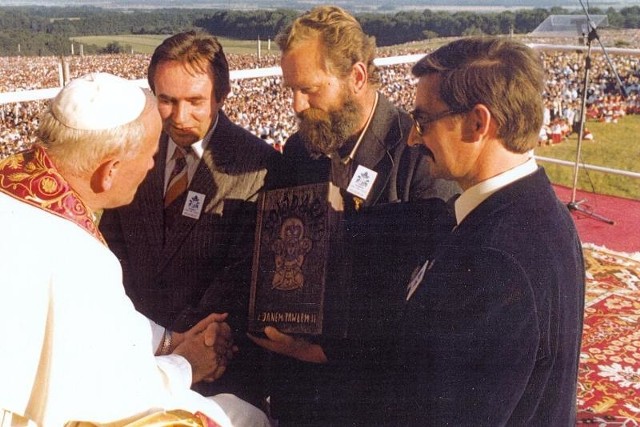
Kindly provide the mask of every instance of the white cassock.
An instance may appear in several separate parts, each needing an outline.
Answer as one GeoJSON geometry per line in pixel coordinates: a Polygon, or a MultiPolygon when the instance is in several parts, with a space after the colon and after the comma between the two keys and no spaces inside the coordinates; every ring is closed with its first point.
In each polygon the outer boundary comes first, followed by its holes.
{"type": "Polygon", "coordinates": [[[190,390],[191,380],[191,367],[184,357],[173,355],[155,358],[149,321],[135,310],[122,285],[121,268],[117,259],[102,242],[73,222],[0,193],[0,408],[29,418],[41,426],[61,426],[71,420],[84,420],[103,423],[130,418],[161,409],[182,409],[193,412],[200,411],[221,425],[231,425],[229,419],[216,403],[190,390]]]}

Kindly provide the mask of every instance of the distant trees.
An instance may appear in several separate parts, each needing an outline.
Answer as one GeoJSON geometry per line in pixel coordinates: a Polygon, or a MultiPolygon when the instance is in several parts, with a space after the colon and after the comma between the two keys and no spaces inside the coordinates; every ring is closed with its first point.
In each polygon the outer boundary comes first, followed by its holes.
{"type": "Polygon", "coordinates": [[[231,38],[242,39],[249,39],[254,40],[260,38],[264,40],[269,38],[273,39],[275,35],[291,23],[298,14],[298,12],[291,10],[280,9],[273,11],[264,10],[248,11],[216,11],[200,18],[194,21],[195,25],[204,29],[214,34],[231,38]]]}
{"type": "MultiPolygon", "coordinates": [[[[192,28],[202,28],[218,36],[240,39],[271,39],[297,16],[298,12],[286,9],[268,10],[238,11],[207,9],[161,9],[120,11],[86,6],[62,7],[0,7],[0,56],[23,55],[57,55],[70,53],[70,37],[93,35],[137,34],[172,34],[192,28]]],[[[529,33],[551,14],[565,14],[578,13],[555,7],[550,9],[536,8],[494,13],[451,12],[426,10],[422,11],[405,11],[394,13],[369,13],[357,15],[365,31],[375,37],[379,47],[432,38],[477,34],[490,34],[529,33]]],[[[607,14],[611,28],[640,28],[640,5],[618,9],[610,8],[605,11],[598,8],[589,9],[591,14],[607,14]]],[[[101,51],[126,50],[126,46],[112,45],[101,51]]],[[[85,52],[89,53],[98,49],[87,45],[85,52]]]]}
{"type": "Polygon", "coordinates": [[[119,54],[129,52],[131,51],[131,46],[129,45],[122,46],[118,41],[114,42],[108,43],[106,47],[98,50],[98,53],[103,54],[119,54]]]}
{"type": "Polygon", "coordinates": [[[13,30],[9,31],[0,31],[0,56],[16,56],[20,55],[27,56],[46,56],[70,53],[70,42],[67,36],[59,34],[52,34],[13,30]]]}
{"type": "Polygon", "coordinates": [[[536,28],[550,13],[544,9],[532,9],[513,12],[509,11],[497,13],[447,12],[426,10],[422,12],[399,12],[395,14],[365,14],[357,16],[365,31],[370,34],[375,36],[380,46],[397,44],[426,38],[484,34],[492,35],[529,32],[536,28]]]}

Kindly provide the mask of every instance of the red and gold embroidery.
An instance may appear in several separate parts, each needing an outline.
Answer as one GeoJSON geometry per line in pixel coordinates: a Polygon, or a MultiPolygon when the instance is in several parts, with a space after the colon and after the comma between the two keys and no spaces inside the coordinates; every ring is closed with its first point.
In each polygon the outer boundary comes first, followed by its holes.
{"type": "Polygon", "coordinates": [[[105,242],[93,219],[92,213],[75,192],[58,172],[42,147],[37,144],[34,149],[0,160],[0,191],[13,197],[49,212],[67,219],[77,224],[105,244],[105,242]]]}

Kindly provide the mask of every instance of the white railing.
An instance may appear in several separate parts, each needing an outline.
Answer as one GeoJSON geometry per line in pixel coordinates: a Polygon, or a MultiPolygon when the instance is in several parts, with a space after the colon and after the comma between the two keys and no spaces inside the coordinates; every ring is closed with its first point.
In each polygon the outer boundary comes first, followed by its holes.
{"type": "MultiPolygon", "coordinates": [[[[604,172],[610,174],[619,175],[632,178],[636,178],[640,179],[640,173],[609,168],[593,165],[580,163],[579,166],[580,169],[591,170],[600,172],[604,172]]],[[[564,160],[540,156],[534,155],[537,161],[546,162],[560,165],[565,166],[575,167],[575,162],[564,160]]]]}

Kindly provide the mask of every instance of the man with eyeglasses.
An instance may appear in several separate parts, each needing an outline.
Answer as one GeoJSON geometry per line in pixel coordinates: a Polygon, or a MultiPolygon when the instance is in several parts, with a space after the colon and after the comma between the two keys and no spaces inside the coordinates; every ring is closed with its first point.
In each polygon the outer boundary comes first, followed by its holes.
{"type": "Polygon", "coordinates": [[[557,198],[547,176],[528,153],[536,145],[543,118],[543,68],[536,52],[507,38],[473,38],[454,41],[421,59],[412,69],[418,80],[411,144],[419,146],[427,156],[433,176],[455,180],[464,190],[455,203],[456,227],[414,277],[407,288],[400,354],[404,369],[400,389],[404,392],[398,425],[522,425],[575,426],[576,410],[576,388],[584,303],[584,266],[580,242],[568,209],[557,198]]]}
{"type": "MultiPolygon", "coordinates": [[[[373,61],[375,57],[375,40],[363,32],[357,20],[339,7],[323,5],[303,14],[276,39],[280,48],[284,85],[291,91],[293,108],[299,120],[298,131],[286,142],[284,150],[285,168],[275,186],[284,187],[330,181],[342,189],[346,202],[360,219],[383,204],[393,222],[409,220],[393,214],[392,204],[404,208],[400,202],[416,202],[427,199],[423,212],[433,210],[459,191],[455,183],[431,178],[426,157],[406,145],[412,123],[410,117],[378,92],[379,72],[373,61]],[[367,195],[354,195],[349,192],[350,183],[355,180],[358,168],[375,177],[366,189],[367,195]]],[[[394,392],[381,378],[390,367],[372,354],[378,355],[382,352],[391,357],[395,345],[367,340],[334,340],[322,337],[312,344],[299,341],[267,328],[267,339],[254,338],[261,346],[289,357],[274,356],[272,367],[271,409],[281,426],[344,425],[380,425],[386,409],[378,391],[394,392]]],[[[358,247],[358,263],[354,268],[364,273],[352,279],[366,285],[355,303],[369,304],[380,309],[370,309],[380,317],[396,315],[395,295],[401,307],[402,293],[394,288],[398,277],[406,272],[407,281],[412,269],[402,269],[393,254],[413,236],[396,237],[358,247]],[[386,257],[380,260],[372,256],[374,246],[387,245],[386,257]]],[[[430,245],[424,240],[420,240],[419,249],[430,245]]],[[[429,224],[426,212],[419,221],[429,224]]],[[[413,227],[414,235],[419,235],[418,227],[413,227]]]]}
{"type": "MultiPolygon", "coordinates": [[[[465,109],[455,110],[446,110],[436,114],[429,116],[417,109],[415,109],[409,113],[409,114],[413,121],[414,126],[414,130],[420,137],[424,134],[428,125],[449,116],[463,114],[469,111],[465,109]]],[[[430,154],[427,152],[423,152],[427,155],[430,154]]]]}

